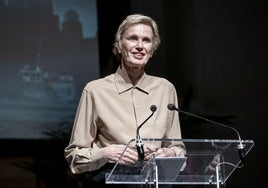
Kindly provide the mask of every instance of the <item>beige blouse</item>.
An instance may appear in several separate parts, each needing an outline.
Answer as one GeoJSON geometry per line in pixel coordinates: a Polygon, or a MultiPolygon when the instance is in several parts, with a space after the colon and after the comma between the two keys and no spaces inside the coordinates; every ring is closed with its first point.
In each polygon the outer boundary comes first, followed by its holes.
{"type": "MultiPolygon", "coordinates": [[[[166,79],[144,74],[135,87],[132,85],[127,75],[125,75],[119,67],[115,73],[103,78],[89,82],[85,87],[82,93],[77,111],[69,144],[65,149],[65,157],[69,163],[72,173],[79,173],[87,171],[92,171],[100,168],[107,162],[103,155],[103,148],[112,144],[128,144],[130,140],[135,138],[137,127],[152,113],[150,109],[151,105],[156,105],[157,109],[153,116],[140,128],[139,133],[142,138],[170,138],[181,139],[181,133],[178,112],[168,110],[167,105],[170,103],[177,105],[177,94],[174,86],[166,79]]],[[[171,147],[177,155],[185,155],[185,150],[182,143],[170,144],[165,147],[171,147]]],[[[161,147],[161,145],[157,145],[154,147],[161,147]]]]}

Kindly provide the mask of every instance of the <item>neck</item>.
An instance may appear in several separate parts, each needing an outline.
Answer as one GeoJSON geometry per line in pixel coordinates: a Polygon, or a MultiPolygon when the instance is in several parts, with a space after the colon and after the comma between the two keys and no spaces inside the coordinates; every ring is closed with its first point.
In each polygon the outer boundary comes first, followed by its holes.
{"type": "Polygon", "coordinates": [[[136,85],[144,73],[144,67],[134,67],[126,66],[123,64],[122,63],[122,68],[123,72],[125,72],[128,76],[130,79],[132,84],[135,85],[136,85]]]}

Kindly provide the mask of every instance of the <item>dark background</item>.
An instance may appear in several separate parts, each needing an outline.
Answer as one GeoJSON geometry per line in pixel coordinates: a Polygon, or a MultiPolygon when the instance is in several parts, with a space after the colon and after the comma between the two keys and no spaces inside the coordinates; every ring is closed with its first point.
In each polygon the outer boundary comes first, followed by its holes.
{"type": "MultiPolygon", "coordinates": [[[[249,153],[244,167],[236,170],[228,180],[226,187],[257,187],[265,184],[267,168],[266,160],[267,156],[265,149],[266,139],[265,135],[266,131],[268,82],[267,75],[267,40],[268,22],[267,7],[263,1],[249,1],[239,0],[235,1],[192,0],[180,1],[176,0],[160,1],[146,0],[122,0],[112,1],[98,0],[99,38],[100,75],[104,76],[113,72],[118,65],[114,60],[111,52],[114,35],[119,24],[129,13],[142,13],[151,16],[158,22],[162,40],[161,46],[147,68],[147,72],[156,75],[165,77],[175,84],[178,92],[180,107],[184,109],[231,125],[237,129],[243,139],[254,140],[255,145],[249,153]]],[[[68,134],[49,141],[37,140],[4,140],[0,142],[2,160],[1,163],[12,161],[24,169],[33,172],[34,177],[25,180],[25,185],[53,187],[74,187],[78,181],[78,177],[70,175],[63,157],[63,150],[67,143],[68,134]],[[62,173],[62,169],[66,169],[66,173],[62,173]],[[28,183],[33,179],[34,184],[28,183]]],[[[181,116],[183,120],[181,124],[184,138],[227,138],[238,139],[234,133],[221,127],[199,124],[195,125],[191,124],[181,116]]],[[[8,177],[10,181],[15,181],[18,176],[8,177]]],[[[11,187],[7,182],[3,187],[11,187]]]]}

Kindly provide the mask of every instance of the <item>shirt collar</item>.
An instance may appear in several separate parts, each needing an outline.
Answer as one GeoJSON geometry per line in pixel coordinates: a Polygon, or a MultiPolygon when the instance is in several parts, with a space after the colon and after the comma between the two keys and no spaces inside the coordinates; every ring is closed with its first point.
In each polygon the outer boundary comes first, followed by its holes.
{"type": "Polygon", "coordinates": [[[136,85],[137,86],[133,86],[128,75],[124,74],[120,67],[119,66],[115,74],[115,84],[117,89],[120,94],[125,92],[133,88],[137,88],[140,91],[146,94],[149,94],[148,85],[149,87],[150,81],[149,76],[145,73],[143,74],[141,78],[136,85]]]}

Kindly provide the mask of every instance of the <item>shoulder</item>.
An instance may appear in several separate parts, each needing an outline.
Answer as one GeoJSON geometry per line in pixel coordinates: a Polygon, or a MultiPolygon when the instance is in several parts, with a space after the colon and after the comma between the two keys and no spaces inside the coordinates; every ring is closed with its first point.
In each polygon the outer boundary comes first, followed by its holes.
{"type": "Polygon", "coordinates": [[[165,78],[156,76],[148,75],[147,75],[149,80],[150,80],[151,83],[163,86],[164,87],[175,88],[172,82],[171,82],[165,78]]]}
{"type": "Polygon", "coordinates": [[[108,87],[110,85],[114,85],[114,74],[111,74],[105,77],[94,80],[93,80],[89,82],[85,85],[84,90],[89,91],[95,90],[99,88],[108,87]]]}

